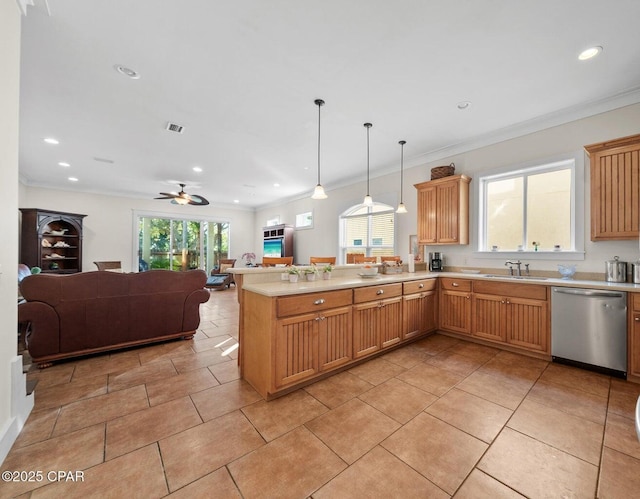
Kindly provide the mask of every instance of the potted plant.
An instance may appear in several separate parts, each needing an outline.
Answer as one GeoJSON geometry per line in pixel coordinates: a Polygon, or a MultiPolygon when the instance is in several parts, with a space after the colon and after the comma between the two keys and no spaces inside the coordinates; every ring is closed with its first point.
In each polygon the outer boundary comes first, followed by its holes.
{"type": "Polygon", "coordinates": [[[287,267],[287,272],[289,275],[289,281],[293,283],[298,282],[298,280],[300,273],[300,268],[299,270],[296,266],[292,266],[288,268],[287,267]]]}
{"type": "Polygon", "coordinates": [[[326,264],[321,270],[323,279],[327,280],[331,278],[331,273],[333,269],[333,266],[330,264],[326,264]]]}
{"type": "Polygon", "coordinates": [[[252,266],[253,262],[254,261],[256,257],[255,253],[251,252],[247,252],[242,254],[241,258],[245,261],[247,266],[252,266]]]}
{"type": "Polygon", "coordinates": [[[308,281],[313,281],[315,280],[318,273],[318,268],[314,265],[311,266],[307,268],[306,268],[304,272],[306,277],[308,281]]]}

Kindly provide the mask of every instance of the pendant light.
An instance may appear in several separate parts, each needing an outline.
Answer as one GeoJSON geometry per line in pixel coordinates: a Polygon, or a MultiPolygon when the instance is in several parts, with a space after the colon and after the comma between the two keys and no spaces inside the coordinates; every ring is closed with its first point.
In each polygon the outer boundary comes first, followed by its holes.
{"type": "Polygon", "coordinates": [[[402,140],[398,142],[401,146],[401,174],[400,197],[400,202],[396,211],[396,213],[402,214],[408,212],[403,202],[403,152],[406,141],[402,140]]]}
{"type": "Polygon", "coordinates": [[[314,102],[318,107],[318,168],[317,170],[318,182],[311,197],[312,199],[319,200],[325,199],[328,197],[323,188],[320,181],[320,112],[321,106],[326,103],[322,100],[317,98],[314,102]]]}
{"type": "Polygon", "coordinates": [[[366,206],[373,206],[373,200],[369,193],[370,173],[369,174],[370,169],[369,160],[369,130],[373,125],[370,123],[365,123],[364,126],[367,130],[367,193],[362,203],[366,206]]]}

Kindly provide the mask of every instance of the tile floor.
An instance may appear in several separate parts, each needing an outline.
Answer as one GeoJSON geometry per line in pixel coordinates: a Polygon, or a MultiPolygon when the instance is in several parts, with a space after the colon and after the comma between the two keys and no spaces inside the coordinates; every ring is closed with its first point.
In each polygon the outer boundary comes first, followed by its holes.
{"type": "Polygon", "coordinates": [[[327,498],[416,497],[425,498],[538,497],[621,498],[640,497],[640,447],[633,428],[633,412],[639,385],[438,335],[434,335],[268,403],[240,378],[236,363],[237,307],[234,290],[212,291],[210,301],[202,306],[202,324],[194,340],[173,342],[61,363],[41,371],[32,369],[27,378],[37,381],[34,410],[1,469],[45,472],[43,482],[0,483],[0,497],[164,497],[327,498]],[[83,471],[84,481],[48,481],[46,471],[83,471]]]}

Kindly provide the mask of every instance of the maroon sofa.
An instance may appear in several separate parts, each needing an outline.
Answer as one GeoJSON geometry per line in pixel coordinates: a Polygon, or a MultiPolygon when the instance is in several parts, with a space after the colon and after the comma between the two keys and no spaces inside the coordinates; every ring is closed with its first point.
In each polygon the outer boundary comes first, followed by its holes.
{"type": "Polygon", "coordinates": [[[39,274],[25,277],[20,284],[21,293],[26,301],[18,305],[18,321],[31,323],[26,338],[27,348],[34,362],[41,367],[47,367],[55,360],[182,337],[191,340],[200,322],[199,305],[209,300],[210,294],[204,287],[207,277],[205,272],[198,270],[179,272],[164,270],[153,270],[140,273],[121,273],[98,271],[67,275],[39,274]]]}

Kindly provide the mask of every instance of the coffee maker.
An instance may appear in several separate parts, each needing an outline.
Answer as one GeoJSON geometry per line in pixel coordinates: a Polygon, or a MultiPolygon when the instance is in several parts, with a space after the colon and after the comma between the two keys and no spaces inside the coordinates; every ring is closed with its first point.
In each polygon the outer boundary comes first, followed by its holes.
{"type": "Polygon", "coordinates": [[[428,265],[429,271],[436,272],[443,271],[444,267],[444,258],[441,252],[428,252],[428,265]]]}

